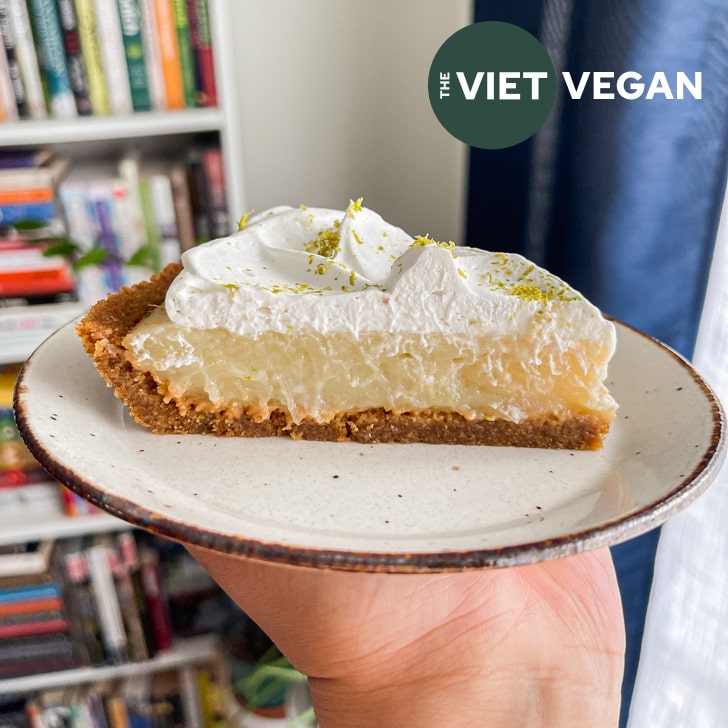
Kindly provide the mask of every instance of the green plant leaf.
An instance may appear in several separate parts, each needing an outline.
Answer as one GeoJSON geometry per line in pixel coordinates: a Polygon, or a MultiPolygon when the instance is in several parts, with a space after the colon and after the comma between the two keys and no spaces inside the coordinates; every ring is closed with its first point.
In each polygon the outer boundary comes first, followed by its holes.
{"type": "Polygon", "coordinates": [[[14,228],[19,231],[26,231],[37,230],[46,227],[47,223],[40,220],[34,219],[26,219],[24,220],[19,220],[12,224],[14,228]]]}
{"type": "Polygon", "coordinates": [[[70,256],[71,255],[79,250],[78,245],[67,239],[59,239],[48,247],[43,252],[43,256],[50,257],[60,255],[70,256]]]}
{"type": "Polygon", "coordinates": [[[128,260],[126,265],[137,266],[142,266],[154,268],[156,261],[153,249],[148,245],[142,245],[128,260]]]}
{"type": "Polygon", "coordinates": [[[84,254],[77,260],[73,263],[73,268],[78,271],[87,266],[100,264],[106,261],[109,256],[109,252],[103,248],[93,247],[84,254]]]}

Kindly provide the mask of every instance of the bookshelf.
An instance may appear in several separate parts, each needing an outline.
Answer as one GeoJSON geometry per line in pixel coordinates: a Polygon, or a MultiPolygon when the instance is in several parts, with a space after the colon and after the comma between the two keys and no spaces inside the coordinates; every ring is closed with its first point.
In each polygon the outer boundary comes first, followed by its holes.
{"type": "MultiPolygon", "coordinates": [[[[232,222],[244,213],[247,207],[233,42],[236,30],[231,21],[234,0],[208,0],[210,29],[217,103],[214,107],[184,108],[166,111],[156,110],[117,114],[54,118],[7,120],[0,123],[0,151],[21,148],[48,148],[71,161],[104,163],[110,159],[119,159],[132,148],[143,156],[150,152],[181,159],[188,147],[198,140],[213,141],[221,149],[227,208],[232,222]]],[[[147,660],[45,672],[0,680],[0,697],[30,694],[34,692],[180,669],[212,662],[220,653],[219,637],[210,634],[175,640],[171,648],[161,651],[147,660]]],[[[52,539],[62,540],[78,537],[121,533],[132,528],[128,523],[106,514],[70,517],[63,515],[59,506],[58,513],[46,512],[29,518],[5,517],[0,512],[0,546],[52,539]]],[[[17,317],[26,314],[22,311],[0,308],[0,365],[23,362],[49,334],[84,311],[80,304],[47,304],[34,307],[35,326],[24,327],[17,317]]]]}
{"type": "Polygon", "coordinates": [[[233,217],[242,215],[247,209],[242,144],[239,131],[239,109],[233,45],[234,28],[230,20],[233,0],[208,0],[218,101],[217,108],[194,108],[160,112],[139,112],[116,116],[92,116],[67,119],[28,119],[0,124],[0,149],[22,146],[50,146],[72,157],[87,155],[90,150],[98,154],[112,152],[121,145],[134,141],[165,139],[169,141],[202,133],[217,134],[223,152],[228,206],[233,217]]]}

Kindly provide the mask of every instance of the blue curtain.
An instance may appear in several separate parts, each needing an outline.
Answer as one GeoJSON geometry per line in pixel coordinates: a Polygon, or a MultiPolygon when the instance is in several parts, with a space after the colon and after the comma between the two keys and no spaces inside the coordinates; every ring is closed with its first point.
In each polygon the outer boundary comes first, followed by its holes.
{"type": "MultiPolygon", "coordinates": [[[[574,100],[561,92],[547,122],[533,139],[506,150],[471,150],[468,197],[467,244],[522,253],[563,277],[608,313],[659,338],[689,357],[696,337],[726,179],[728,160],[728,2],[721,0],[535,0],[517,3],[493,0],[476,0],[474,19],[509,21],[535,34],[549,50],[557,72],[569,71],[578,79],[583,71],[639,71],[648,81],[657,70],[674,79],[676,71],[702,72],[702,99],[667,100],[658,96],[652,100],[574,100]]],[[[622,726],[625,722],[635,676],[659,531],[613,548],[624,606],[628,643],[623,692],[622,726]]]]}

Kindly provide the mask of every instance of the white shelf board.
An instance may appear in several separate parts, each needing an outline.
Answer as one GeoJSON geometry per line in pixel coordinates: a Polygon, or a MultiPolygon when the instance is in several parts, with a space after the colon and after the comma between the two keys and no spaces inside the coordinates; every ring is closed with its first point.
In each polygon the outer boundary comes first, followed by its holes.
{"type": "Polygon", "coordinates": [[[164,136],[222,130],[225,125],[225,117],[221,110],[216,108],[202,108],[167,112],[141,112],[120,116],[92,116],[69,119],[23,120],[0,125],[0,147],[30,146],[113,140],[155,136],[164,136]]]}
{"type": "Polygon", "coordinates": [[[172,648],[158,654],[149,660],[140,662],[132,662],[109,666],[85,667],[0,680],[0,695],[23,694],[30,693],[35,691],[89,683],[178,668],[182,666],[207,662],[216,656],[219,644],[217,638],[211,634],[197,637],[178,640],[172,648]]]}
{"type": "Polygon", "coordinates": [[[132,524],[102,512],[93,515],[70,517],[61,514],[45,514],[41,517],[29,520],[25,519],[19,522],[17,515],[11,522],[4,522],[0,514],[0,545],[42,540],[48,538],[64,538],[123,530],[132,528],[132,524]]]}

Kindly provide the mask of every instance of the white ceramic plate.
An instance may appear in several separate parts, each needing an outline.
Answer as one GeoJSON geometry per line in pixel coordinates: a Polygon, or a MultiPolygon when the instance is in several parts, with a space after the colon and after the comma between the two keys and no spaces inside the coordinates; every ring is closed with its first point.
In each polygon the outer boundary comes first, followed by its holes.
{"type": "Polygon", "coordinates": [[[53,476],[104,509],[139,526],[179,540],[272,561],[349,570],[406,572],[503,566],[538,561],[621,542],[654,528],[698,496],[715,476],[725,454],[724,415],[715,396],[687,362],[659,342],[618,323],[618,345],[608,384],[621,408],[601,452],[435,445],[371,445],[293,441],[287,438],[246,439],[152,434],[133,422],[94,369],[70,325],[57,332],[34,353],[20,375],[15,401],[18,426],[31,451],[53,476]]]}

